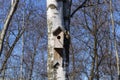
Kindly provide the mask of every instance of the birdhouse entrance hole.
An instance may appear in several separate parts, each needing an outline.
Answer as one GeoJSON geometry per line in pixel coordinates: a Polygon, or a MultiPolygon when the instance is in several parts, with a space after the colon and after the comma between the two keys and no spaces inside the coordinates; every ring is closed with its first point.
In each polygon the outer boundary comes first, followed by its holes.
{"type": "Polygon", "coordinates": [[[57,36],[57,39],[61,39],[61,36],[57,36]]]}

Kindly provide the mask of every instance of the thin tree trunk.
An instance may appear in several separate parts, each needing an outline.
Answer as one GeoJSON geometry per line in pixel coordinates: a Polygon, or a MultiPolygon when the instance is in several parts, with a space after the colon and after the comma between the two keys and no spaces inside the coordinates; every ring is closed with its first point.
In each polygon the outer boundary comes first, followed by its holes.
{"type": "Polygon", "coordinates": [[[2,80],[5,80],[5,75],[7,67],[7,65],[6,63],[4,69],[3,67],[2,76],[2,80]]]}
{"type": "Polygon", "coordinates": [[[35,51],[32,55],[32,60],[30,68],[30,71],[29,80],[32,80],[32,76],[34,67],[34,63],[36,54],[36,49],[35,51]]]}
{"type": "Polygon", "coordinates": [[[89,80],[93,80],[95,76],[97,79],[98,80],[99,80],[98,66],[98,60],[97,47],[97,42],[98,44],[97,39],[97,28],[98,27],[94,26],[93,37],[94,35],[94,54],[93,58],[91,71],[89,80]],[[97,73],[96,75],[94,71],[98,72],[97,73]],[[96,71],[95,69],[96,67],[96,71]]]}
{"type": "MultiPolygon", "coordinates": [[[[25,45],[24,36],[24,32],[22,35],[22,53],[21,58],[20,71],[20,80],[21,80],[25,79],[23,77],[23,66],[24,54],[24,43],[25,45]]],[[[25,19],[24,20],[25,15],[24,12],[26,11],[23,11],[23,24],[22,28],[24,29],[24,25],[25,19]]],[[[25,3],[25,2],[24,1],[24,3],[25,3]]]]}
{"type": "Polygon", "coordinates": [[[72,73],[72,80],[75,80],[75,58],[73,46],[71,44],[72,52],[72,64],[73,68],[72,73]]]}
{"type": "Polygon", "coordinates": [[[94,78],[94,74],[95,62],[95,57],[93,57],[92,64],[92,66],[90,74],[89,80],[93,80],[94,78]]]}
{"type": "Polygon", "coordinates": [[[23,66],[24,54],[24,33],[22,36],[22,53],[21,58],[20,71],[20,80],[23,80],[23,66]]]}
{"type": "Polygon", "coordinates": [[[5,59],[0,70],[0,75],[6,65],[7,62],[14,48],[18,41],[21,37],[24,32],[24,30],[23,30],[19,32],[14,42],[10,48],[7,54],[6,53],[5,59]]]}
{"type": "MultiPolygon", "coordinates": [[[[2,30],[0,34],[0,57],[2,53],[3,44],[4,40],[6,34],[11,20],[17,8],[19,1],[20,0],[15,0],[15,1],[10,4],[12,4],[11,7],[10,11],[5,22],[2,30]]],[[[13,1],[14,0],[12,0],[12,1],[13,1]]]]}
{"type": "Polygon", "coordinates": [[[111,10],[113,10],[112,5],[112,0],[110,0],[110,12],[111,16],[112,28],[113,32],[112,30],[113,38],[114,42],[113,40],[115,49],[116,57],[117,69],[118,76],[118,80],[120,80],[120,71],[119,62],[119,58],[117,46],[116,34],[115,29],[114,19],[113,15],[113,11],[111,10]]]}
{"type": "Polygon", "coordinates": [[[32,59],[30,68],[29,79],[27,80],[32,80],[32,78],[34,67],[35,59],[37,52],[38,43],[40,39],[40,36],[37,41],[36,39],[37,43],[34,47],[34,51],[32,55],[32,57],[31,61],[32,59]]]}
{"type": "MultiPolygon", "coordinates": [[[[10,32],[8,32],[8,35],[6,37],[6,42],[5,43],[7,47],[5,48],[5,52],[4,52],[6,55],[9,49],[9,44],[8,43],[10,35],[10,32]]],[[[5,80],[5,76],[7,68],[7,64],[5,64],[5,66],[2,72],[3,76],[2,79],[5,80]]]]}

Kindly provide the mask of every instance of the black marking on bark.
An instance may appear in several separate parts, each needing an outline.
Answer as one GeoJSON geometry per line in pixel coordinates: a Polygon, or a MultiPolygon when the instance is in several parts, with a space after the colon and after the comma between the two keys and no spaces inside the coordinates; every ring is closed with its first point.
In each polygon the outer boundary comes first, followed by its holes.
{"type": "Polygon", "coordinates": [[[60,66],[59,62],[55,61],[57,62],[54,62],[53,66],[54,68],[58,68],[59,64],[60,66]]]}
{"type": "Polygon", "coordinates": [[[48,11],[49,8],[53,9],[57,9],[57,8],[55,4],[50,4],[47,9],[48,11]]]}

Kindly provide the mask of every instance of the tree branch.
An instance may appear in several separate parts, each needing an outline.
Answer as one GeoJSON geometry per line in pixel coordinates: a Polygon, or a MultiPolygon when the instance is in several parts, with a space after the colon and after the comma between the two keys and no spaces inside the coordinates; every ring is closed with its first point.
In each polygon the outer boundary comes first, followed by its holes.
{"type": "Polygon", "coordinates": [[[81,5],[72,12],[71,16],[72,18],[74,14],[81,8],[85,6],[85,5],[88,0],[85,0],[81,5]]]}
{"type": "Polygon", "coordinates": [[[23,30],[18,33],[16,38],[14,42],[10,48],[8,52],[5,57],[5,59],[0,70],[0,75],[3,69],[4,69],[9,58],[15,46],[21,37],[25,30],[24,28],[23,30]]]}
{"type": "Polygon", "coordinates": [[[16,0],[11,7],[11,9],[8,15],[2,30],[0,34],[0,55],[1,57],[3,46],[3,45],[5,37],[6,34],[11,20],[17,8],[19,1],[20,0],[16,0]]]}
{"type": "Polygon", "coordinates": [[[95,4],[92,4],[86,5],[86,2],[89,0],[85,0],[79,7],[74,10],[70,16],[73,17],[74,14],[81,8],[85,7],[96,6],[96,5],[106,3],[104,2],[101,3],[99,2],[95,4]]]}

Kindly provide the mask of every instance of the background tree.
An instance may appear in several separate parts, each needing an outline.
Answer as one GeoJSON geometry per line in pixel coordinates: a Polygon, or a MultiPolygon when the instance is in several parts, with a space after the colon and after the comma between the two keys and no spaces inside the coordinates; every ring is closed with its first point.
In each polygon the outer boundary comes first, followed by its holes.
{"type": "MultiPolygon", "coordinates": [[[[95,80],[93,79],[102,80],[117,80],[118,78],[116,57],[115,53],[114,36],[112,33],[112,25],[110,17],[110,0],[72,0],[72,5],[70,2],[71,8],[71,18],[70,29],[71,41],[69,57],[69,67],[67,72],[69,80],[95,80]]],[[[48,58],[47,51],[47,43],[48,39],[47,39],[46,8],[45,9],[46,4],[46,0],[20,0],[18,6],[18,7],[15,12],[14,15],[10,21],[9,27],[5,36],[4,43],[1,56],[0,59],[0,68],[1,72],[0,75],[0,79],[2,78],[3,80],[8,79],[15,80],[19,80],[21,76],[21,72],[20,68],[21,64],[22,48],[22,40],[21,35],[24,34],[24,43],[23,68],[23,73],[22,75],[23,79],[30,80],[46,80],[48,79],[47,70],[47,56],[48,58]],[[23,26],[23,18],[24,20],[24,29],[22,28],[23,26]],[[23,15],[24,12],[24,17],[23,15]]],[[[119,15],[120,7],[119,5],[120,1],[116,0],[112,1],[112,9],[114,20],[116,39],[115,39],[117,43],[118,54],[119,56],[120,48],[119,50],[120,44],[120,26],[119,28],[120,22],[119,15]]],[[[10,0],[0,0],[0,31],[2,31],[5,21],[9,12],[11,8],[11,4],[10,0]]]]}

